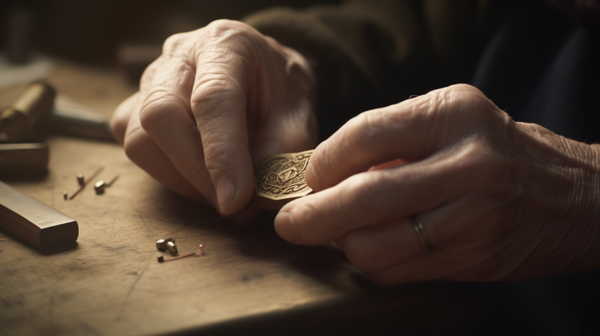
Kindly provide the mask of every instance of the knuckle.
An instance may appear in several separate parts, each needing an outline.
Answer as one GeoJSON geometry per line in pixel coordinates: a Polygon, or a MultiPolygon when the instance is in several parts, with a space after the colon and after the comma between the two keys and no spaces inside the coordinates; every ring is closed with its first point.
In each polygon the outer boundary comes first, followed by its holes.
{"type": "Polygon", "coordinates": [[[362,139],[359,139],[359,144],[363,138],[374,138],[380,135],[384,131],[390,127],[397,128],[401,126],[403,117],[400,113],[396,113],[395,109],[386,108],[376,109],[364,112],[353,118],[349,121],[349,125],[352,131],[360,133],[362,139]]]}
{"type": "Polygon", "coordinates": [[[178,33],[170,36],[164,41],[162,51],[163,55],[167,56],[179,53],[187,42],[190,33],[178,33]]]}
{"type": "MultiPolygon", "coordinates": [[[[237,154],[244,150],[242,147],[230,141],[218,141],[211,139],[211,137],[206,136],[203,140],[204,144],[203,148],[204,150],[204,159],[206,163],[206,167],[210,172],[215,173],[225,170],[231,169],[231,167],[226,166],[231,159],[240,156],[237,154]]],[[[214,132],[220,133],[219,129],[215,129],[214,132]]]]}
{"type": "Polygon", "coordinates": [[[135,163],[139,163],[141,158],[144,156],[148,149],[148,148],[152,146],[152,139],[140,127],[126,134],[124,141],[124,145],[123,143],[125,153],[130,160],[135,163]]]}
{"type": "Polygon", "coordinates": [[[244,23],[233,20],[221,19],[213,21],[206,27],[209,33],[210,37],[239,36],[245,36],[253,30],[250,26],[244,23]]]}
{"type": "Polygon", "coordinates": [[[158,57],[160,58],[158,58],[148,65],[144,70],[140,79],[140,90],[142,90],[152,83],[152,81],[161,61],[161,56],[158,57]]]}
{"type": "Polygon", "coordinates": [[[151,131],[157,127],[161,127],[165,121],[168,121],[169,115],[172,111],[179,109],[185,109],[184,105],[181,101],[165,90],[161,89],[156,89],[149,93],[149,94],[143,102],[140,108],[140,123],[145,130],[151,131]]]}
{"type": "Polygon", "coordinates": [[[502,180],[506,175],[510,173],[511,169],[510,165],[502,154],[498,152],[495,148],[485,141],[475,140],[465,145],[459,154],[456,158],[456,162],[463,171],[469,174],[474,174],[473,177],[478,177],[486,181],[478,181],[487,185],[491,182],[496,182],[502,180]]]}
{"type": "Polygon", "coordinates": [[[190,104],[195,118],[202,122],[208,122],[219,118],[230,111],[231,104],[242,103],[246,101],[243,91],[238,82],[226,74],[221,73],[219,74],[206,74],[197,80],[196,87],[193,92],[190,104]]]}
{"type": "Polygon", "coordinates": [[[255,57],[260,53],[257,46],[267,42],[258,31],[246,24],[238,21],[226,20],[217,20],[212,22],[206,27],[205,38],[202,42],[205,48],[203,57],[212,56],[207,58],[214,62],[227,63],[231,63],[235,56],[242,56],[241,59],[255,57]]]}
{"type": "Polygon", "coordinates": [[[110,127],[114,136],[118,139],[120,143],[123,143],[124,136],[127,129],[128,124],[128,120],[124,118],[113,118],[110,123],[110,127]]]}
{"type": "Polygon", "coordinates": [[[460,129],[470,128],[472,132],[479,132],[489,126],[495,125],[498,121],[498,117],[507,115],[497,108],[481,91],[474,87],[466,84],[457,84],[451,86],[430,92],[428,101],[429,105],[428,110],[430,114],[441,120],[440,125],[461,123],[460,129]]]}

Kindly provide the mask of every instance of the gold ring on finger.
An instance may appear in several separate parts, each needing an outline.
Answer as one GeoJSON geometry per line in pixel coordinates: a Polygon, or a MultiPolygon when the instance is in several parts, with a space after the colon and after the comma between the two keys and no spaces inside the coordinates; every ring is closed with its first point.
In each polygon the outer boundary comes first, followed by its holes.
{"type": "Polygon", "coordinates": [[[412,215],[409,219],[414,229],[421,244],[426,250],[428,252],[432,252],[433,250],[432,244],[430,238],[422,224],[418,219],[417,215],[412,215]]]}

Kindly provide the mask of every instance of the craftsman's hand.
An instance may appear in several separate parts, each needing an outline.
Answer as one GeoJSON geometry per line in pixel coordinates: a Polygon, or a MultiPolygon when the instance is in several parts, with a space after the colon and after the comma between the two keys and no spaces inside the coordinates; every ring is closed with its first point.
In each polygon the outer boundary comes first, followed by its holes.
{"type": "Polygon", "coordinates": [[[315,114],[315,87],[313,75],[304,57],[241,22],[221,20],[195,31],[171,36],[164,44],[162,55],[146,69],[140,84],[140,91],[118,106],[112,122],[113,131],[130,159],[167,187],[187,197],[208,201],[226,216],[238,213],[247,205],[253,193],[253,164],[270,154],[305,150],[316,146],[317,130],[315,114]]]}
{"type": "Polygon", "coordinates": [[[407,282],[440,279],[475,281],[522,280],[567,271],[585,270],[600,267],[600,158],[598,146],[568,140],[534,124],[516,123],[475,88],[464,84],[442,89],[394,105],[364,113],[351,120],[315,150],[306,172],[307,183],[318,192],[287,204],[276,217],[275,227],[280,236],[294,244],[315,245],[335,241],[345,252],[351,262],[377,283],[386,286],[407,282]],[[433,251],[427,252],[409,221],[410,215],[416,215],[428,234],[433,251]],[[391,168],[373,167],[397,159],[404,163],[391,168]]]}

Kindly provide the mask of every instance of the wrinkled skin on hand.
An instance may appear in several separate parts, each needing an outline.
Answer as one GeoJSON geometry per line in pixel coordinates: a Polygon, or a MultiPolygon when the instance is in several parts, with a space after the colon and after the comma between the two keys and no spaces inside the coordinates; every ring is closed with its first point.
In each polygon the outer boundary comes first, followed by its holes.
{"type": "Polygon", "coordinates": [[[287,204],[276,217],[275,227],[281,237],[296,244],[316,245],[334,241],[343,249],[351,262],[379,285],[389,286],[407,282],[440,279],[463,281],[518,281],[562,272],[586,270],[600,267],[599,165],[600,159],[598,146],[571,141],[537,125],[515,122],[475,88],[465,85],[456,85],[390,106],[366,112],[351,120],[315,150],[306,172],[307,183],[318,192],[287,204]],[[415,213],[432,241],[433,252],[428,253],[421,244],[408,218],[415,213]]]}
{"type": "Polygon", "coordinates": [[[301,151],[315,147],[317,139],[317,127],[315,115],[315,85],[312,72],[303,56],[263,35],[244,23],[234,21],[218,20],[199,30],[170,36],[164,44],[162,55],[146,69],[140,83],[140,91],[121,104],[115,112],[111,125],[116,138],[124,147],[129,158],[160,182],[181,195],[210,203],[224,216],[237,215],[232,219],[242,222],[249,222],[255,214],[252,210],[242,211],[251,198],[254,190],[253,167],[269,154],[301,151]]]}

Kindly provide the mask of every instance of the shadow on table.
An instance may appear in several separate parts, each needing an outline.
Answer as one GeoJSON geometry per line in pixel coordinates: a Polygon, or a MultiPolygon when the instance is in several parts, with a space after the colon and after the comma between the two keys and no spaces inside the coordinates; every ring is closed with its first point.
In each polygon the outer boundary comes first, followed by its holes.
{"type": "MultiPolygon", "coordinates": [[[[182,332],[181,335],[200,333],[204,335],[219,335],[238,334],[242,329],[251,334],[257,330],[263,335],[331,334],[366,332],[370,334],[393,334],[400,333],[410,335],[434,334],[440,331],[444,334],[475,334],[488,308],[489,286],[482,284],[470,284],[446,282],[407,284],[388,289],[379,288],[370,283],[366,277],[349,263],[342,250],[332,244],[310,247],[293,245],[278,237],[273,227],[274,214],[263,213],[255,224],[248,227],[239,228],[220,218],[216,212],[208,207],[199,208],[198,204],[166,192],[162,199],[164,215],[169,216],[171,221],[188,221],[192,218],[201,218],[212,225],[203,226],[203,230],[209,230],[214,236],[226,236],[232,247],[242,254],[251,258],[282,265],[283,273],[287,269],[323,285],[339,295],[337,299],[300,306],[259,316],[251,317],[182,332]]],[[[257,272],[241,274],[241,281],[252,281],[266,276],[257,272]]]]}

